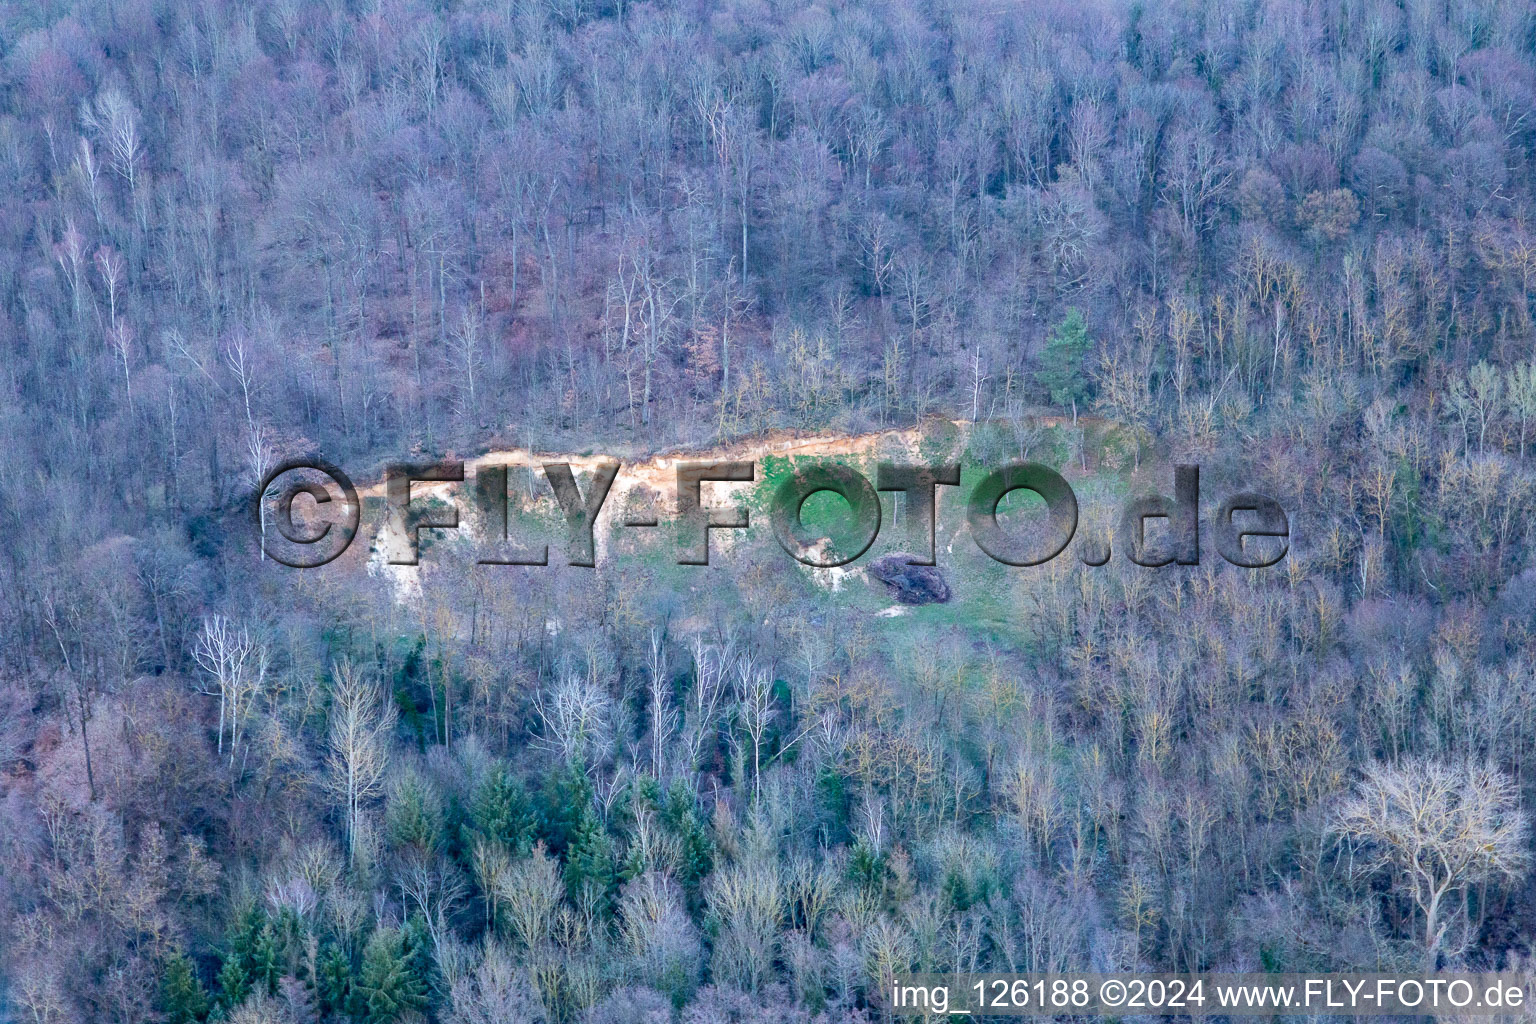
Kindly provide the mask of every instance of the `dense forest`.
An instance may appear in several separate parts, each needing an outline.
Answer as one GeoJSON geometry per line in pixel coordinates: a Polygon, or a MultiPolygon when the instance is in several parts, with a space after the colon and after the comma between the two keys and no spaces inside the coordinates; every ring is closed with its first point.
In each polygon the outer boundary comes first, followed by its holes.
{"type": "Polygon", "coordinates": [[[884,1019],[871,993],[896,971],[1528,969],[1536,934],[1531,828],[1536,758],[1536,9],[1521,0],[830,0],[506,0],[0,0],[0,1014],[18,1022],[852,1023],[884,1019]],[[687,575],[641,558],[541,569],[436,559],[407,594],[365,560],[300,572],[263,559],[248,516],[257,482],[284,459],[319,454],[371,483],[392,460],[458,458],[508,448],[632,457],[810,432],[851,437],[885,430],[947,431],[967,464],[1038,458],[1090,491],[1170,491],[1173,464],[1198,463],[1211,488],[1272,494],[1290,514],[1290,552],[1275,568],[1054,564],[1010,571],[993,616],[970,614],[965,576],[943,561],[958,601],[882,618],[864,590],[828,591],[789,558],[743,551],[687,575]]]}

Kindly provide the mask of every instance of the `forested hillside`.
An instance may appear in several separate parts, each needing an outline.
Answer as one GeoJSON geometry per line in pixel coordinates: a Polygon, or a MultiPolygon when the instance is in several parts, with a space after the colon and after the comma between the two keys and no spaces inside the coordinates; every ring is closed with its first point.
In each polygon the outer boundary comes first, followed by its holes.
{"type": "MultiPolygon", "coordinates": [[[[1536,11],[1500,0],[633,2],[0,0],[0,879],[0,1020],[67,1022],[852,1022],[881,1020],[870,993],[898,970],[1348,971],[1529,967],[1536,927],[1530,810],[1536,787],[1536,11]],[[1206,550],[1200,566],[983,565],[964,535],[938,557],[952,602],[899,608],[862,561],[834,584],[773,548],[724,545],[710,566],[678,566],[670,548],[617,547],[594,568],[479,565],[438,540],[406,588],[359,551],[324,569],[290,570],[262,558],[250,514],[256,484],[284,459],[319,455],[373,485],[386,465],[517,449],[638,460],[657,452],[710,452],[811,431],[830,437],[902,432],[912,451],[976,470],[1036,459],[1069,478],[1096,530],[1129,494],[1172,491],[1174,464],[1199,464],[1205,505],[1239,489],[1272,495],[1290,516],[1289,554],[1273,569],[1241,571],[1206,550]]],[[[549,484],[526,473],[518,513],[548,503],[549,484]]]]}

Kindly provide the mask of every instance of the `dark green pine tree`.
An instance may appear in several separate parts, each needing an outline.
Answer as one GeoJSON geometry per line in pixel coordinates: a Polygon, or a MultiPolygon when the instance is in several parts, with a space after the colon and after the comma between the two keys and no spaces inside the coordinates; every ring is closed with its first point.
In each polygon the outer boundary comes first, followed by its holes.
{"type": "Polygon", "coordinates": [[[253,986],[249,973],[239,957],[232,955],[225,959],[216,980],[219,993],[217,1002],[220,1008],[227,1011],[239,1006],[250,995],[253,986]]]}
{"type": "Polygon", "coordinates": [[[694,793],[685,781],[677,779],[668,792],[662,810],[662,822],[680,841],[680,857],[676,876],[684,891],[690,911],[696,913],[702,906],[702,881],[712,871],[714,855],[714,841],[707,826],[698,810],[694,793]]]}
{"type": "Polygon", "coordinates": [[[253,988],[265,991],[268,995],[275,994],[277,984],[284,973],[283,961],[276,932],[268,920],[263,924],[256,937],[245,966],[253,988]]]}
{"type": "Polygon", "coordinates": [[[259,904],[252,902],[245,905],[236,915],[230,926],[227,936],[228,953],[225,960],[233,959],[238,960],[243,966],[247,966],[251,960],[262,930],[267,925],[267,919],[259,904]]]}
{"type": "Polygon", "coordinates": [[[605,914],[609,911],[618,881],[616,854],[612,841],[589,803],[583,810],[568,848],[565,871],[565,878],[570,899],[579,904],[583,898],[591,900],[598,914],[605,914]]]}
{"type": "MultiPolygon", "coordinates": [[[[649,776],[642,776],[625,787],[618,800],[614,812],[618,830],[621,835],[633,834],[635,822],[639,814],[647,812],[658,815],[663,811],[662,793],[656,778],[649,776]]],[[[638,843],[630,842],[619,860],[618,877],[619,882],[628,882],[642,874],[648,866],[638,843]]]]}
{"type": "Polygon", "coordinates": [[[1042,354],[1036,374],[1037,381],[1048,393],[1053,403],[1058,406],[1071,408],[1075,425],[1079,405],[1089,397],[1089,379],[1083,364],[1092,345],[1082,313],[1074,308],[1069,309],[1065,318],[1052,333],[1042,354]]]}
{"type": "Polygon", "coordinates": [[[638,843],[631,842],[625,851],[618,868],[618,880],[626,883],[633,880],[643,874],[647,866],[640,847],[638,843]]]}
{"type": "Polygon", "coordinates": [[[854,882],[868,893],[877,895],[883,891],[888,867],[885,857],[868,844],[866,840],[862,838],[856,841],[848,859],[847,869],[849,876],[854,882]]]}
{"type": "Polygon", "coordinates": [[[464,840],[465,850],[473,849],[475,839],[500,843],[515,858],[522,858],[530,852],[535,837],[536,819],[524,788],[500,762],[484,774],[471,797],[466,829],[471,835],[464,840]]]}
{"type": "Polygon", "coordinates": [[[642,775],[627,788],[621,802],[632,814],[642,806],[658,812],[663,808],[664,797],[657,779],[648,775],[642,775]]]}
{"type": "Polygon", "coordinates": [[[239,911],[231,924],[227,938],[227,952],[216,980],[219,992],[217,1006],[227,1011],[241,1004],[258,985],[269,991],[276,978],[270,976],[269,970],[276,953],[272,940],[269,923],[260,905],[253,901],[239,911]]]}
{"type": "Polygon", "coordinates": [[[352,987],[350,1011],[353,1017],[367,1024],[387,1024],[410,1012],[423,1011],[427,1004],[426,986],[417,973],[404,929],[381,929],[375,931],[365,947],[360,972],[352,987]]]}
{"type": "Polygon", "coordinates": [[[964,874],[952,868],[946,872],[940,890],[953,913],[963,913],[971,907],[975,901],[964,874]]]}
{"type": "Polygon", "coordinates": [[[189,959],[179,952],[171,955],[166,961],[162,970],[160,991],[159,1006],[167,1024],[193,1024],[204,1019],[210,1008],[208,996],[189,959]]]}
{"type": "Polygon", "coordinates": [[[404,937],[404,949],[408,966],[423,992],[427,1008],[431,1009],[438,976],[430,933],[425,918],[419,913],[413,913],[402,929],[404,937]]]}
{"type": "Polygon", "coordinates": [[[346,952],[336,945],[328,945],[319,956],[316,969],[316,988],[321,1008],[326,1015],[341,1014],[349,1006],[352,987],[352,964],[346,952]]]}
{"type": "Polygon", "coordinates": [[[573,762],[548,776],[540,791],[539,832],[548,849],[557,856],[564,856],[573,840],[585,814],[590,812],[593,794],[591,785],[580,765],[573,762]]]}
{"type": "Polygon", "coordinates": [[[284,906],[271,921],[279,977],[290,974],[302,981],[311,982],[306,952],[309,939],[309,931],[303,919],[290,907],[284,906]]]}
{"type": "Polygon", "coordinates": [[[419,774],[407,772],[391,797],[386,814],[386,830],[390,840],[396,847],[410,847],[429,856],[438,851],[443,831],[443,814],[439,797],[431,783],[419,774]]]}

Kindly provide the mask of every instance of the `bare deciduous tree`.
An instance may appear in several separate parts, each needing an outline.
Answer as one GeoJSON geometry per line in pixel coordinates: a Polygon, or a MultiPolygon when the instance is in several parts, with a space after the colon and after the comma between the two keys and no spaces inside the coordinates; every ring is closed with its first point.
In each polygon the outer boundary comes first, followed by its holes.
{"type": "Polygon", "coordinates": [[[745,991],[756,991],[768,976],[775,949],[775,941],[784,909],[783,891],[776,864],[758,860],[720,871],[712,876],[707,898],[711,913],[723,924],[714,955],[716,978],[729,978],[745,991]]]}
{"type": "Polygon", "coordinates": [[[545,1009],[537,994],[537,988],[504,948],[489,942],[480,963],[473,971],[452,983],[449,1000],[452,1009],[446,1019],[453,1024],[542,1024],[547,1018],[545,1009]]]}
{"type": "Polygon", "coordinates": [[[706,740],[713,735],[714,723],[726,689],[725,678],[727,659],[718,648],[705,642],[702,638],[696,637],[690,643],[690,651],[694,665],[694,680],[687,702],[683,739],[688,755],[688,768],[693,769],[699,764],[706,740]]]}
{"type": "Polygon", "coordinates": [[[1453,947],[1445,943],[1457,909],[1449,901],[1472,884],[1492,879],[1516,880],[1524,874],[1530,860],[1526,846],[1527,818],[1518,805],[1518,792],[1511,778],[1493,766],[1466,763],[1449,765],[1414,759],[1395,765],[1378,763],[1368,768],[1354,795],[1340,806],[1333,826],[1338,833],[1363,846],[1368,854],[1367,871],[1392,870],[1398,890],[1409,897],[1424,916],[1423,939],[1427,963],[1432,967],[1438,951],[1453,955],[1464,950],[1472,936],[1464,934],[1453,947]]]}
{"type": "Polygon", "coordinates": [[[774,700],[772,676],[768,671],[754,664],[750,656],[744,656],[737,662],[737,714],[751,742],[754,786],[754,803],[761,798],[761,752],[765,735],[777,716],[774,700]]]}
{"type": "Polygon", "coordinates": [[[671,703],[670,681],[667,654],[659,632],[653,628],[650,635],[649,688],[648,696],[651,725],[652,769],[659,779],[662,775],[662,764],[666,747],[677,727],[678,715],[671,703]]]}
{"type": "Polygon", "coordinates": [[[505,918],[513,933],[526,950],[536,950],[549,938],[560,902],[561,888],[558,865],[539,842],[530,857],[515,864],[498,878],[498,902],[504,910],[505,918]]]}
{"type": "Polygon", "coordinates": [[[648,870],[626,885],[620,902],[621,930],[622,939],[630,954],[632,967],[637,979],[660,990],[680,990],[691,986],[698,974],[701,949],[696,931],[685,910],[677,887],[665,876],[648,870]]]}
{"type": "Polygon", "coordinates": [[[547,742],[560,752],[564,760],[584,759],[594,747],[600,747],[607,739],[610,713],[612,703],[607,694],[590,681],[572,676],[565,679],[552,694],[541,697],[538,704],[538,712],[546,731],[547,742]]]}
{"type": "Polygon", "coordinates": [[[381,791],[389,758],[389,742],[396,719],[395,705],[384,697],[376,683],[366,678],[346,659],[335,666],[335,679],[330,716],[325,783],[326,789],[341,801],[345,815],[349,863],[355,855],[361,813],[366,802],[381,791]]]}
{"type": "Polygon", "coordinates": [[[226,615],[213,615],[205,618],[192,650],[193,658],[211,680],[199,686],[199,692],[219,697],[218,751],[223,755],[226,727],[230,738],[230,756],[233,763],[243,724],[249,714],[250,702],[264,690],[268,668],[268,654],[265,646],[253,640],[248,625],[236,626],[226,615]]]}
{"type": "Polygon", "coordinates": [[[139,169],[144,157],[143,141],[138,122],[137,113],[130,99],[117,87],[109,86],[100,93],[93,103],[82,105],[82,120],[86,126],[95,131],[108,148],[114,168],[127,184],[131,194],[136,190],[139,169]]]}

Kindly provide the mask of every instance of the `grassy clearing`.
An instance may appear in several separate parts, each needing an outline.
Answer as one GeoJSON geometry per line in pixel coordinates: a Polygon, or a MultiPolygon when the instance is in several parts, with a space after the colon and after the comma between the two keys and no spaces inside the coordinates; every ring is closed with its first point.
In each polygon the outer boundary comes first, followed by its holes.
{"type": "MultiPolygon", "coordinates": [[[[627,495],[622,474],[598,525],[599,573],[620,584],[644,589],[643,602],[689,609],[706,596],[710,603],[739,608],[779,598],[814,602],[816,618],[829,621],[861,620],[895,653],[932,644],[963,642],[1023,650],[1041,643],[1041,625],[1030,612],[1033,594],[1047,574],[1076,565],[1076,550],[1070,547],[1050,566],[1010,567],[988,557],[972,540],[965,516],[970,492],[987,473],[1022,458],[1047,464],[1068,478],[1079,503],[1078,535],[1109,536],[1115,515],[1132,489],[1133,440],[1123,431],[1103,423],[1033,427],[1024,432],[1007,423],[982,423],[967,431],[945,421],[924,429],[914,448],[897,439],[875,441],[867,451],[835,456],[765,456],[758,461],[755,481],[748,485],[706,485],[705,505],[745,507],[750,529],[710,531],[711,566],[679,565],[682,525],[670,521],[673,494],[655,499],[659,528],[623,527],[626,514],[653,503],[652,494],[627,495]],[[830,462],[856,470],[874,484],[880,461],[961,464],[961,485],[939,488],[935,533],[937,562],[954,595],[949,603],[893,609],[892,595],[860,571],[878,556],[909,549],[904,495],[882,492],[880,533],[865,554],[842,569],[819,570],[799,564],[777,546],[770,517],[779,489],[797,469],[830,462]]],[[[550,565],[565,565],[567,540],[564,519],[547,486],[539,482],[531,493],[523,476],[514,474],[508,508],[508,541],[500,552],[548,545],[550,565]]],[[[457,533],[423,529],[420,547],[436,561],[469,559],[496,552],[466,491],[460,498],[462,529],[457,533]]],[[[857,526],[848,502],[835,492],[821,492],[804,501],[802,521],[842,551],[858,546],[857,526]]],[[[999,519],[1006,533],[1044,541],[1047,519],[1043,501],[1028,491],[1014,491],[999,503],[999,519]]],[[[366,512],[382,523],[383,502],[369,498],[366,512]]],[[[430,496],[423,508],[445,508],[447,503],[430,496]]]]}

